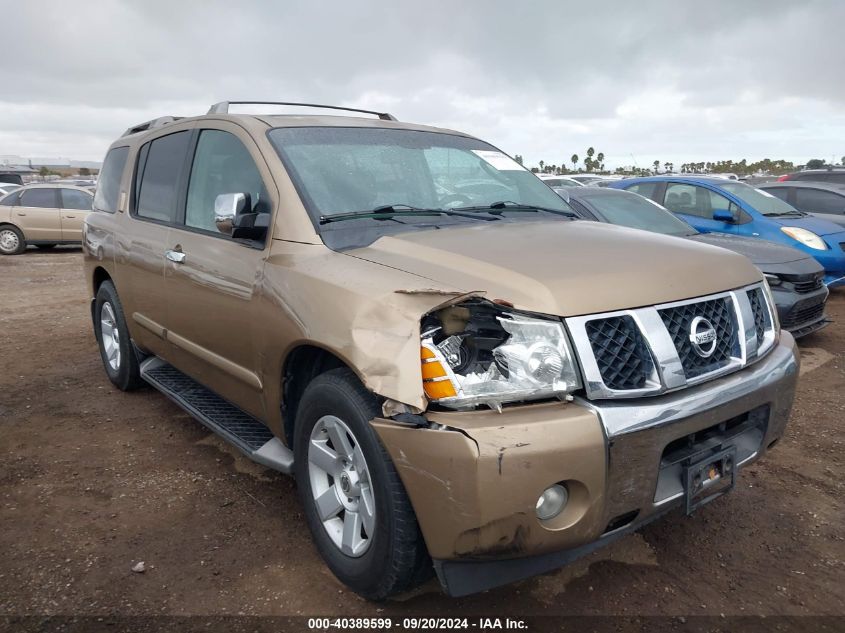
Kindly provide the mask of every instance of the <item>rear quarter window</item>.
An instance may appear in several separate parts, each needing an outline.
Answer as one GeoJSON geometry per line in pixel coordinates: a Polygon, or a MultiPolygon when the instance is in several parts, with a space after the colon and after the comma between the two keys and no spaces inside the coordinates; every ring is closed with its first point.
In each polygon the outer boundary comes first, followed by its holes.
{"type": "Polygon", "coordinates": [[[139,156],[136,192],[135,213],[140,217],[167,223],[175,223],[178,209],[178,197],[191,136],[189,131],[184,131],[157,138],[143,146],[139,156]]]}
{"type": "Polygon", "coordinates": [[[655,194],[659,183],[655,182],[645,182],[641,183],[635,184],[627,188],[627,191],[638,194],[650,199],[654,199],[655,194]]]}
{"type": "Polygon", "coordinates": [[[108,152],[101,171],[93,203],[94,210],[113,213],[117,210],[119,198],[120,184],[127,160],[129,147],[115,147],[108,152]]]}

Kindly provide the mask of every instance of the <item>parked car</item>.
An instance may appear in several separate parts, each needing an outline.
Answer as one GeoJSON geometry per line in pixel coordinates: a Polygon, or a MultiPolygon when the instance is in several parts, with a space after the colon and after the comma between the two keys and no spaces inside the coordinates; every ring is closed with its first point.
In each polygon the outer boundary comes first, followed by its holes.
{"type": "Polygon", "coordinates": [[[603,177],[601,175],[589,174],[565,174],[566,177],[576,181],[583,185],[588,185],[597,181],[602,180],[603,177]]]}
{"type": "Polygon", "coordinates": [[[14,183],[0,182],[0,196],[10,193],[22,187],[22,185],[16,184],[14,183]]]}
{"type": "Polygon", "coordinates": [[[824,182],[841,184],[845,184],[845,167],[831,166],[821,169],[811,169],[799,171],[781,176],[777,181],[805,181],[824,182]]]}
{"type": "Polygon", "coordinates": [[[581,182],[567,176],[542,174],[538,174],[538,176],[548,187],[580,187],[585,186],[581,182]]]}
{"type": "Polygon", "coordinates": [[[29,244],[42,249],[48,249],[60,245],[81,243],[83,222],[91,208],[93,197],[92,193],[84,188],[68,185],[39,184],[22,187],[0,198],[0,255],[13,255],[22,253],[29,244]]]}
{"type": "Polygon", "coordinates": [[[784,433],[799,373],[793,336],[779,328],[773,299],[761,272],[744,256],[691,241],[577,219],[569,206],[530,172],[491,145],[459,132],[400,122],[387,113],[353,111],[357,116],[230,114],[230,103],[219,103],[203,117],[155,119],[132,127],[108,149],[82,242],[94,329],[106,375],[124,391],[148,382],[261,465],[295,475],[306,524],[326,564],[341,581],[366,598],[380,599],[411,587],[435,571],[448,594],[463,595],[554,569],[680,506],[689,512],[732,488],[743,467],[765,455],[784,433]]]}
{"type": "Polygon", "coordinates": [[[758,238],[781,243],[801,249],[816,258],[825,270],[825,283],[830,287],[845,285],[845,231],[841,226],[823,219],[810,216],[769,193],[742,183],[718,178],[695,176],[676,177],[654,176],[645,178],[635,178],[613,183],[612,187],[629,190],[655,200],[702,232],[719,232],[758,238]]]}
{"type": "Polygon", "coordinates": [[[762,240],[720,233],[702,233],[652,200],[628,191],[607,188],[601,189],[585,187],[575,191],[559,189],[560,195],[585,219],[615,224],[684,238],[724,248],[748,257],[764,274],[772,289],[781,325],[797,338],[816,331],[827,325],[824,309],[829,292],[823,283],[824,269],[812,256],[795,248],[762,240]]]}
{"type": "Polygon", "coordinates": [[[799,180],[791,181],[763,184],[759,188],[785,201],[798,210],[829,221],[845,226],[845,185],[833,182],[823,182],[799,180]]]}

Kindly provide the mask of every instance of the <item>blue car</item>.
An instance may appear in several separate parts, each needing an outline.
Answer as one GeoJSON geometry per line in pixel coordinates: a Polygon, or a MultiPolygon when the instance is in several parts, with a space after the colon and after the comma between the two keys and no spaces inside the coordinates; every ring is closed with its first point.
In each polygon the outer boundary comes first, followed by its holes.
{"type": "Polygon", "coordinates": [[[845,286],[845,230],[838,224],[803,213],[777,197],[743,183],[716,177],[694,176],[655,176],[642,178],[634,178],[613,182],[608,186],[634,192],[651,199],[678,215],[702,233],[717,232],[763,239],[795,247],[813,256],[825,270],[825,283],[830,287],[845,286]]]}

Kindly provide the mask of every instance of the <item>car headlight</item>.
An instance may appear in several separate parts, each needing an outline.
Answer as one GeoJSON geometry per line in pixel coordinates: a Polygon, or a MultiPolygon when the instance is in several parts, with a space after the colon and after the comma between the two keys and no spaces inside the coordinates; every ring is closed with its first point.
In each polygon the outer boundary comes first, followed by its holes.
{"type": "Polygon", "coordinates": [[[573,353],[561,321],[553,318],[541,318],[503,309],[488,301],[476,300],[445,308],[426,316],[422,323],[421,364],[424,390],[429,399],[449,408],[465,409],[484,404],[500,411],[502,403],[557,397],[562,399],[581,386],[573,353]]]}
{"type": "Polygon", "coordinates": [[[814,233],[806,229],[799,227],[783,226],[780,230],[794,239],[811,248],[819,250],[827,250],[828,247],[821,237],[814,233]]]}
{"type": "Polygon", "coordinates": [[[782,284],[782,279],[778,275],[771,273],[764,273],[764,276],[769,286],[778,286],[782,284]]]}

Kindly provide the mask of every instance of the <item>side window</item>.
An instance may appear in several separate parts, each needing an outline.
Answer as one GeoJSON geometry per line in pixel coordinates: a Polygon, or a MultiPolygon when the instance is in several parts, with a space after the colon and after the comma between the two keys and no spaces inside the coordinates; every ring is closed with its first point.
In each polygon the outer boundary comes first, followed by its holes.
{"type": "Polygon", "coordinates": [[[779,188],[769,188],[764,190],[768,193],[786,202],[788,202],[789,187],[781,187],[779,188]]]}
{"type": "Polygon", "coordinates": [[[641,183],[635,184],[627,188],[627,191],[633,192],[650,199],[654,199],[654,195],[657,189],[659,183],[655,182],[643,182],[641,183]]]}
{"type": "Polygon", "coordinates": [[[7,206],[19,206],[19,204],[21,193],[20,191],[11,193],[0,199],[0,205],[7,206]]]}
{"type": "Polygon", "coordinates": [[[845,197],[823,190],[802,187],[796,189],[796,206],[803,211],[834,214],[841,215],[845,215],[845,197]]]}
{"type": "Polygon", "coordinates": [[[174,133],[154,140],[144,146],[145,150],[141,152],[136,177],[136,195],[135,213],[140,217],[171,223],[175,222],[177,217],[179,186],[190,140],[190,132],[184,131],[174,133]]]}
{"type": "Polygon", "coordinates": [[[49,208],[58,208],[57,193],[57,189],[51,188],[36,188],[34,189],[29,189],[23,192],[21,198],[20,206],[28,207],[49,208]]]}
{"type": "Polygon", "coordinates": [[[129,152],[129,147],[118,147],[110,150],[106,157],[99,177],[96,191],[93,202],[93,206],[96,210],[112,213],[117,211],[119,196],[120,183],[129,152]]]}
{"type": "Polygon", "coordinates": [[[92,196],[85,192],[79,190],[69,189],[61,189],[61,198],[62,202],[61,207],[66,209],[83,210],[90,211],[92,208],[92,196]]]}
{"type": "Polygon", "coordinates": [[[736,207],[725,197],[704,187],[679,183],[669,183],[666,190],[664,206],[672,212],[690,215],[708,219],[712,219],[714,210],[728,210],[735,212],[736,207]]]}
{"type": "Polygon", "coordinates": [[[258,170],[251,156],[241,141],[234,135],[228,132],[217,130],[203,130],[200,134],[193,160],[188,190],[185,222],[186,226],[219,233],[215,223],[214,205],[216,197],[221,194],[238,193],[249,194],[252,212],[267,213],[271,211],[269,198],[258,170]]]}

